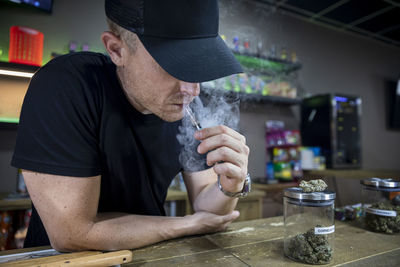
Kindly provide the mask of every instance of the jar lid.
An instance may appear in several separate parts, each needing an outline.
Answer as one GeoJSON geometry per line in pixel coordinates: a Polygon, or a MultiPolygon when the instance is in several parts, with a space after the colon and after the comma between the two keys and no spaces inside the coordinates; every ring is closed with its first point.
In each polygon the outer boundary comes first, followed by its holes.
{"type": "Polygon", "coordinates": [[[328,190],[326,190],[319,192],[315,192],[309,193],[303,192],[303,189],[299,187],[290,187],[292,188],[288,188],[284,189],[284,196],[289,197],[294,199],[315,200],[334,200],[336,197],[336,193],[332,191],[328,190]]]}
{"type": "Polygon", "coordinates": [[[400,187],[400,181],[390,178],[383,179],[374,177],[373,178],[369,178],[361,180],[360,183],[365,185],[378,187],[382,187],[393,188],[400,187]]]}

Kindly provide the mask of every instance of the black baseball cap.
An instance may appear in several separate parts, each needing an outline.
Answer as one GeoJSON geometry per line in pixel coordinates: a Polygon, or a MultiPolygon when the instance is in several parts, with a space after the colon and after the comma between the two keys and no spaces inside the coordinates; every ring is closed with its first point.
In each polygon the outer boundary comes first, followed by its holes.
{"type": "Polygon", "coordinates": [[[137,34],[146,49],[161,67],[171,75],[180,80],[188,82],[203,82],[242,72],[241,66],[225,43],[218,34],[219,20],[218,0],[105,0],[105,11],[108,18],[120,26],[137,34]]]}

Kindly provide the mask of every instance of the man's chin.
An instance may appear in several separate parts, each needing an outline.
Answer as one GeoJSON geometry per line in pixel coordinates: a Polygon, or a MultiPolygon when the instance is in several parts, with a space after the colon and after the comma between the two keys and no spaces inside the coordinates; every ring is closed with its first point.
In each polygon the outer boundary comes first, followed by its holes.
{"type": "Polygon", "coordinates": [[[180,113],[168,114],[163,114],[162,116],[158,116],[163,120],[169,122],[175,122],[181,120],[184,116],[184,115],[181,111],[180,113]]]}

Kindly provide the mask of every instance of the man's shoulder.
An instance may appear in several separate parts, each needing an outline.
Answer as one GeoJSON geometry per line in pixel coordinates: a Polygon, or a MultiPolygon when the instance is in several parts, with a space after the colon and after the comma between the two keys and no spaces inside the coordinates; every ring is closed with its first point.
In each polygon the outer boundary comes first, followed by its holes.
{"type": "Polygon", "coordinates": [[[77,52],[59,56],[51,60],[37,71],[32,79],[31,85],[38,84],[43,85],[43,81],[48,86],[56,86],[60,88],[66,86],[71,87],[72,84],[79,85],[89,84],[90,85],[102,83],[108,79],[112,80],[115,74],[115,66],[108,56],[100,53],[90,52],[77,52]]]}
{"type": "Polygon", "coordinates": [[[75,99],[77,95],[100,95],[102,86],[110,85],[114,80],[115,72],[115,68],[110,59],[103,54],[91,52],[78,52],[59,56],[53,59],[37,71],[30,82],[29,89],[29,94],[40,94],[52,99],[55,96],[72,97],[75,99]]]}
{"type": "Polygon", "coordinates": [[[112,62],[109,57],[101,53],[93,52],[74,52],[76,53],[71,53],[59,56],[53,59],[47,63],[44,67],[55,67],[75,69],[79,68],[98,67],[103,67],[112,65],[112,62]]]}

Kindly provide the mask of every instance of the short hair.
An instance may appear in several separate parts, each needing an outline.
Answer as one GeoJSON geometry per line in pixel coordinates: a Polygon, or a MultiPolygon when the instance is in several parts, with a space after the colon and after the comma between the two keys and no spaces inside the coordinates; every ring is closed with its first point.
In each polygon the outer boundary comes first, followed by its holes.
{"type": "Polygon", "coordinates": [[[138,38],[136,34],[120,26],[111,20],[107,18],[107,23],[110,31],[121,39],[128,46],[129,50],[133,53],[136,51],[137,47],[138,38]]]}

